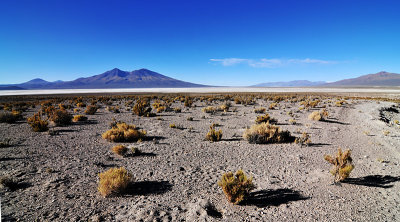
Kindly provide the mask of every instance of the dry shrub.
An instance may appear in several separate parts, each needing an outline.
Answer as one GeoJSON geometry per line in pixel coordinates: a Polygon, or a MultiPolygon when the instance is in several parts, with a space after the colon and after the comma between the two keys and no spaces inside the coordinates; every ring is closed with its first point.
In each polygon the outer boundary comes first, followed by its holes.
{"type": "Polygon", "coordinates": [[[266,109],[267,108],[259,107],[261,108],[254,109],[255,114],[256,113],[260,113],[259,114],[265,113],[266,109]]]}
{"type": "Polygon", "coordinates": [[[88,120],[88,118],[86,116],[82,115],[75,115],[72,120],[74,122],[83,122],[88,120]]]}
{"type": "Polygon", "coordinates": [[[122,145],[116,145],[118,146],[114,146],[112,149],[112,152],[118,155],[123,156],[127,153],[128,149],[126,146],[122,145]]]}
{"type": "Polygon", "coordinates": [[[98,108],[98,107],[94,105],[91,105],[87,106],[87,107],[85,111],[85,114],[89,115],[93,115],[97,112],[98,108]]]}
{"type": "Polygon", "coordinates": [[[176,125],[172,123],[172,124],[169,125],[169,128],[177,128],[177,126],[176,125]]]}
{"type": "Polygon", "coordinates": [[[50,116],[49,120],[53,122],[57,126],[63,126],[71,124],[71,123],[73,116],[70,114],[65,110],[55,110],[50,116]]]}
{"type": "Polygon", "coordinates": [[[204,108],[203,107],[202,112],[213,114],[218,110],[214,107],[210,106],[209,106],[204,108]]]}
{"type": "Polygon", "coordinates": [[[182,111],[182,109],[178,107],[176,108],[174,108],[174,112],[177,113],[181,113],[182,111]]]}
{"type": "Polygon", "coordinates": [[[303,132],[301,137],[297,137],[295,140],[295,143],[300,145],[302,146],[304,145],[309,146],[311,144],[311,140],[309,134],[308,134],[305,132],[303,132]]]}
{"type": "Polygon", "coordinates": [[[329,155],[324,155],[324,159],[333,165],[333,167],[331,171],[332,176],[333,174],[335,178],[335,182],[343,181],[344,179],[348,178],[351,172],[354,168],[354,165],[352,164],[351,151],[347,149],[344,153],[339,147],[336,157],[333,157],[329,155]]]}
{"type": "Polygon", "coordinates": [[[32,128],[34,132],[43,132],[48,130],[48,121],[43,119],[42,118],[40,113],[37,113],[32,116],[33,117],[28,117],[27,120],[28,123],[32,128]]]}
{"type": "Polygon", "coordinates": [[[133,113],[139,116],[143,116],[148,117],[155,116],[155,114],[150,112],[152,109],[147,101],[142,99],[139,99],[136,103],[133,108],[133,113]]]}
{"type": "Polygon", "coordinates": [[[222,177],[218,184],[223,190],[223,191],[229,202],[236,204],[240,203],[243,199],[247,197],[251,190],[255,189],[255,186],[252,181],[252,177],[248,178],[242,170],[238,170],[235,174],[235,175],[231,172],[225,173],[222,177]]]}
{"type": "Polygon", "coordinates": [[[143,139],[146,135],[146,131],[142,130],[137,130],[135,125],[129,125],[123,122],[119,122],[114,125],[111,129],[102,134],[102,137],[107,140],[113,142],[122,142],[126,141],[127,142],[138,141],[139,139],[143,139]]]}
{"type": "Polygon", "coordinates": [[[262,144],[273,143],[292,142],[293,140],[292,136],[291,136],[289,131],[282,131],[281,128],[275,125],[272,125],[268,123],[263,123],[259,124],[256,124],[251,126],[251,128],[246,130],[243,135],[243,136],[249,143],[262,144]]]}
{"type": "Polygon", "coordinates": [[[328,117],[329,113],[325,110],[327,109],[323,109],[319,111],[315,111],[311,113],[308,117],[310,120],[318,121],[322,121],[324,120],[328,117]]]}
{"type": "Polygon", "coordinates": [[[295,124],[297,123],[295,119],[289,119],[289,123],[293,125],[297,125],[295,124]]]}
{"type": "Polygon", "coordinates": [[[80,102],[75,105],[78,107],[82,107],[80,108],[85,107],[86,107],[86,104],[85,104],[81,102],[80,102]]]}
{"type": "Polygon", "coordinates": [[[184,102],[184,106],[187,107],[191,107],[193,103],[193,101],[188,97],[186,97],[184,102]]]}
{"type": "Polygon", "coordinates": [[[132,179],[132,175],[130,173],[129,174],[125,168],[121,167],[122,168],[112,168],[104,172],[99,174],[99,178],[100,178],[99,182],[98,189],[101,195],[105,197],[113,195],[122,194],[126,189],[132,179]]]}
{"type": "Polygon", "coordinates": [[[276,103],[272,103],[269,105],[269,109],[274,109],[279,105],[276,103]]]}
{"type": "Polygon", "coordinates": [[[14,123],[19,120],[22,119],[22,116],[20,112],[16,111],[11,111],[13,112],[1,112],[0,115],[0,123],[14,123]]]}
{"type": "Polygon", "coordinates": [[[159,106],[156,110],[157,113],[160,113],[166,111],[167,107],[166,109],[166,106],[159,106]]]}
{"type": "Polygon", "coordinates": [[[262,123],[266,123],[268,122],[272,124],[278,123],[277,122],[277,120],[269,116],[269,114],[266,114],[262,116],[257,116],[255,122],[258,124],[262,123]]]}
{"type": "Polygon", "coordinates": [[[215,130],[215,126],[213,125],[214,126],[210,126],[210,129],[206,136],[206,140],[213,142],[216,142],[221,140],[222,138],[222,130],[218,130],[218,131],[215,130]]]}

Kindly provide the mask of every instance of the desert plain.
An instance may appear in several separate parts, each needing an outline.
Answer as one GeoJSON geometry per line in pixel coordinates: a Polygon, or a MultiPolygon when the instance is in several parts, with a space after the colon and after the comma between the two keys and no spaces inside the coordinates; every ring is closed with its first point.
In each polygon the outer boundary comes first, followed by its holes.
{"type": "Polygon", "coordinates": [[[13,179],[13,187],[2,186],[0,190],[1,204],[1,216],[3,221],[400,221],[400,118],[399,95],[379,95],[320,93],[231,93],[184,93],[178,94],[168,93],[109,95],[48,95],[0,96],[1,107],[9,112],[14,109],[22,110],[22,118],[14,123],[0,123],[0,140],[7,145],[0,149],[0,176],[13,179]],[[256,118],[265,114],[253,112],[264,107],[266,113],[277,121],[276,125],[289,132],[294,137],[301,137],[304,131],[310,136],[311,143],[302,145],[292,142],[257,144],[249,143],[243,136],[244,132],[255,123],[256,118]],[[62,103],[71,115],[85,115],[89,120],[58,127],[49,122],[49,130],[44,132],[34,132],[26,119],[40,111],[45,103],[58,107],[62,103]],[[218,182],[225,172],[235,172],[240,169],[252,177],[255,188],[239,205],[228,202],[218,182]],[[115,167],[123,167],[132,174],[132,181],[124,192],[108,197],[102,196],[98,191],[99,173],[115,167]],[[350,149],[355,168],[347,179],[336,184],[330,172],[332,165],[323,159],[325,154],[334,155],[339,148],[350,149]],[[118,121],[133,125],[147,132],[145,139],[134,142],[111,142],[103,138],[102,134],[110,129],[110,124],[118,121]],[[148,99],[154,117],[136,116],[132,111],[134,105],[141,98],[148,99]],[[110,150],[116,145],[123,145],[140,149],[140,154],[117,155],[110,150]],[[212,124],[222,132],[222,140],[215,142],[207,141],[205,137],[212,124]],[[309,120],[309,114],[324,109],[329,113],[323,121],[309,120]],[[85,107],[77,107],[77,101],[98,107],[97,111],[92,115],[85,114],[85,107]],[[159,112],[153,107],[153,103],[159,103],[168,108],[159,112]],[[217,108],[214,113],[207,113],[202,110],[210,106],[217,108]],[[317,105],[310,107],[303,102],[318,101],[317,105]],[[224,104],[229,104],[228,110],[218,110],[224,104]],[[185,106],[185,99],[192,102],[191,107],[185,106]]]}

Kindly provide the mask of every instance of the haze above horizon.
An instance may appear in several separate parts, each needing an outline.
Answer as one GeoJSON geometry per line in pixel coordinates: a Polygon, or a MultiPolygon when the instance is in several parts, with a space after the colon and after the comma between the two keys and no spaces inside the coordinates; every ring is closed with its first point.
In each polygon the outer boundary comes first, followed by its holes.
{"type": "Polygon", "coordinates": [[[31,1],[27,0],[15,1],[7,0],[0,3],[0,26],[2,30],[0,36],[0,84],[22,83],[35,78],[40,78],[50,81],[62,80],[66,81],[99,74],[114,68],[129,71],[145,68],[179,80],[208,85],[244,86],[267,82],[299,80],[322,81],[334,81],[382,71],[400,73],[400,47],[399,10],[400,2],[394,1],[235,1],[78,1],[31,1]]]}

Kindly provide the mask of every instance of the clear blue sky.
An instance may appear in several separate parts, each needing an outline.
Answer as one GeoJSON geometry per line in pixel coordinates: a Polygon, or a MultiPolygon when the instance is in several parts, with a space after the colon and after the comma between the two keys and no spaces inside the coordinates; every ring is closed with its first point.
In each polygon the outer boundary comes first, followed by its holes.
{"type": "Polygon", "coordinates": [[[335,0],[329,1],[287,1],[283,0],[257,1],[222,1],[218,0],[208,1],[154,1],[150,0],[128,1],[51,0],[47,1],[33,0],[1,0],[0,5],[0,83],[20,83],[35,78],[42,78],[49,81],[62,80],[70,80],[102,73],[115,67],[129,71],[141,68],[146,68],[177,79],[211,85],[249,85],[264,82],[297,80],[301,79],[333,81],[383,71],[400,73],[400,1],[335,0]]]}

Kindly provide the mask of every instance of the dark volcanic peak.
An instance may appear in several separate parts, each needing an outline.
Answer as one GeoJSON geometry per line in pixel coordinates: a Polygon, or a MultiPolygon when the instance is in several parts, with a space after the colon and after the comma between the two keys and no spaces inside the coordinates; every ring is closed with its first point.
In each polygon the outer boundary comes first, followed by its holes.
{"type": "Polygon", "coordinates": [[[44,80],[40,78],[37,78],[33,79],[23,84],[46,84],[50,82],[44,80]]]}
{"type": "Polygon", "coordinates": [[[143,69],[135,70],[130,72],[121,70],[118,67],[100,74],[84,78],[79,78],[73,81],[49,82],[39,79],[35,79],[28,82],[15,85],[27,89],[73,89],[116,88],[168,88],[191,87],[204,87],[204,85],[195,84],[174,79],[152,71],[147,69],[143,69]]]}
{"type": "Polygon", "coordinates": [[[331,83],[325,85],[330,86],[400,86],[400,74],[385,72],[387,71],[383,71],[373,74],[369,74],[365,75],[355,78],[346,79],[331,83]]]}

